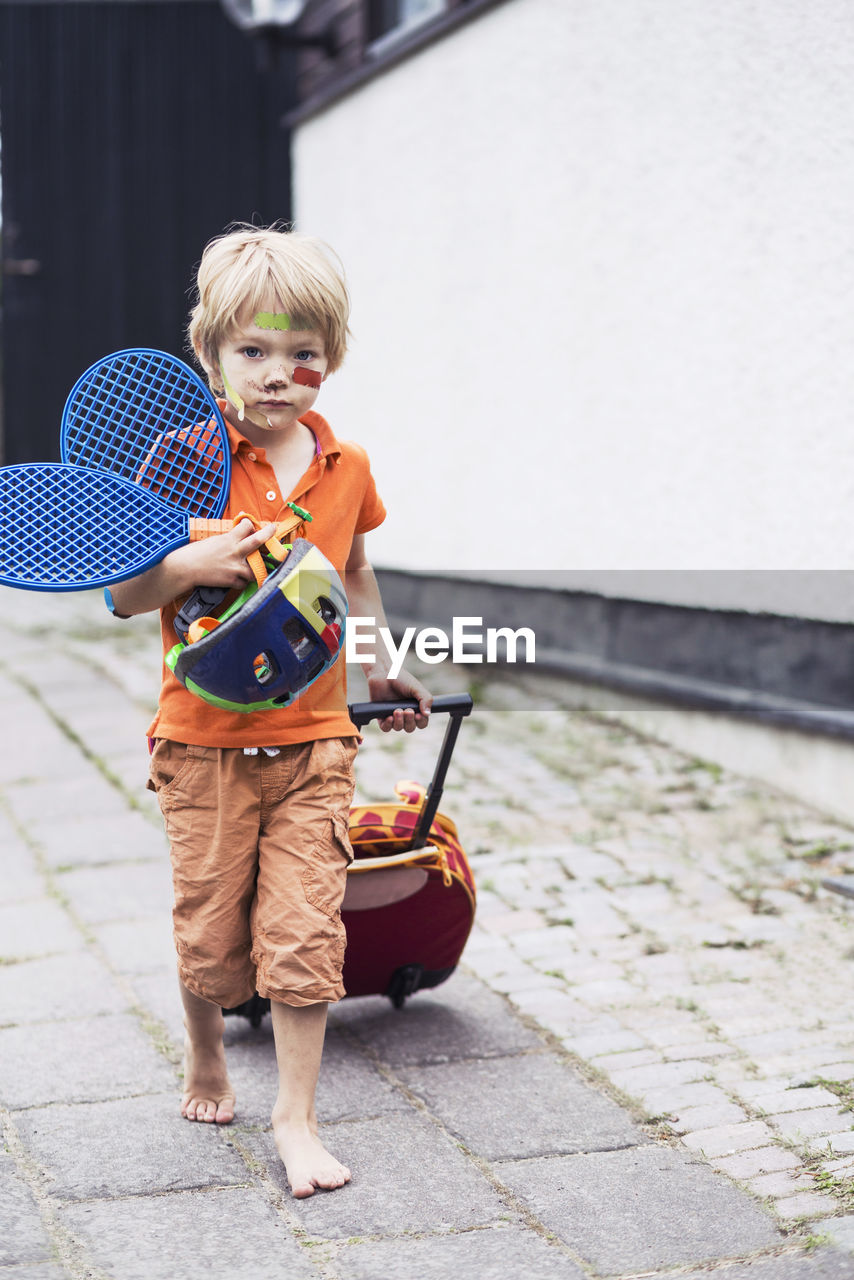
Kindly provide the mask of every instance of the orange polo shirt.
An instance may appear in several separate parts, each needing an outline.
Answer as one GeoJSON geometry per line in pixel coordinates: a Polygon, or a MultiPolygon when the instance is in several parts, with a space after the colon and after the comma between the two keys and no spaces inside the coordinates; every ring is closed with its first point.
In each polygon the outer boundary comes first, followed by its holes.
{"type": "MultiPolygon", "coordinates": [[[[231,484],[224,518],[232,518],[244,510],[263,522],[282,520],[292,514],[284,503],[291,500],[312,513],[303,535],[323,552],[343,577],[354,536],[379,526],[387,513],[378,496],[366,452],[353,442],[338,442],[324,417],[311,410],[300,420],[312,430],[317,443],[315,457],[291,494],[280,494],[274,471],[263,448],[252,444],[227,422],[232,464],[231,484]]],[[[357,733],[347,713],[345,664],[343,651],[334,665],[285,708],[240,714],[214,707],[188,691],[165,665],[157,715],[148,731],[149,735],[187,744],[220,747],[273,746],[357,733]]],[[[161,609],[161,631],[165,655],[178,640],[173,621],[186,596],[161,609]]]]}

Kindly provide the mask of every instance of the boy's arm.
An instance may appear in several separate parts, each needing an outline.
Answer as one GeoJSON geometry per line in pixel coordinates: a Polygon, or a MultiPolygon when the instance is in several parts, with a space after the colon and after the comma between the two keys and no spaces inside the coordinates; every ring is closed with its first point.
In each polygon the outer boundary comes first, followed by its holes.
{"type": "Polygon", "coordinates": [[[163,560],[138,576],[113,585],[110,590],[115,613],[123,618],[161,608],[174,599],[201,586],[233,588],[242,586],[253,577],[246,557],[275,535],[276,525],[270,524],[257,531],[248,518],[228,532],[185,545],[168,554],[163,560]]]}
{"type": "MultiPolygon", "coordinates": [[[[407,733],[427,725],[433,698],[422,683],[404,669],[393,679],[389,678],[391,659],[382,645],[376,644],[374,661],[362,664],[368,683],[370,698],[374,701],[393,701],[401,699],[416,699],[420,704],[418,713],[411,709],[397,711],[390,717],[378,723],[383,731],[404,729],[407,733]]],[[[346,586],[349,609],[354,616],[374,619],[377,628],[387,625],[378,585],[372,568],[366,556],[363,535],[355,535],[346,567],[346,586]]]]}

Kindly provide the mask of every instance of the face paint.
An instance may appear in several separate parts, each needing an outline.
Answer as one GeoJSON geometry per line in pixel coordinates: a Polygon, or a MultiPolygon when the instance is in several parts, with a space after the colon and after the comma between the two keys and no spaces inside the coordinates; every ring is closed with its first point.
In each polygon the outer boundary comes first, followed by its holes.
{"type": "Polygon", "coordinates": [[[257,425],[271,428],[272,424],[265,416],[251,409],[247,409],[245,403],[240,395],[231,385],[226,375],[222,361],[220,359],[220,370],[223,382],[223,386],[227,396],[238,412],[238,420],[242,423],[246,417],[257,425]]]}
{"type": "Polygon", "coordinates": [[[291,323],[289,315],[284,313],[258,312],[253,318],[253,324],[257,327],[262,329],[287,330],[291,329],[291,323]]]}
{"type": "Polygon", "coordinates": [[[225,372],[222,360],[220,360],[220,370],[224,389],[227,396],[238,411],[238,417],[240,421],[243,421],[245,414],[245,403],[242,398],[231,385],[225,372]]]}
{"type": "Polygon", "coordinates": [[[318,371],[307,369],[297,365],[294,370],[292,379],[294,383],[305,385],[312,388],[320,389],[322,381],[322,374],[318,371]]]}

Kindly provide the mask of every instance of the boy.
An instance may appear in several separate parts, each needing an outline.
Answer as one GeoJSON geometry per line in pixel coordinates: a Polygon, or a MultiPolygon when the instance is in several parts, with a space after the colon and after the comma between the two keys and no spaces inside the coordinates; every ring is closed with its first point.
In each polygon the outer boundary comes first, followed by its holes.
{"type": "MultiPolygon", "coordinates": [[[[357,736],[346,710],[344,655],[288,708],[243,714],[221,710],[198,699],[165,670],[157,714],[148,734],[154,740],[150,784],[157,793],[171,847],[175,900],[173,918],[186,1031],[183,1115],[190,1120],[227,1124],[234,1117],[234,1097],[226,1071],[222,1012],[259,993],[270,998],[280,1086],[272,1117],[275,1141],[295,1197],[349,1182],[350,1174],[320,1143],[314,1106],[329,1001],[339,1000],[345,940],[339,913],[351,851],[347,834],[357,736]]],[[[343,574],[352,613],[384,622],[377,585],[364,552],[364,535],[385,517],[363,449],[337,441],[325,420],[312,410],[321,383],[344,360],[350,303],[341,273],[320,242],[298,233],[242,226],[215,239],[206,248],[197,274],[198,298],[189,327],[190,340],[227,420],[233,472],[225,518],[247,512],[265,524],[259,529],[242,519],[231,532],[181,547],[143,575],[112,587],[114,611],[123,617],[159,608],[165,651],[175,643],[173,620],[185,596],[198,586],[241,587],[253,577],[246,558],[273,535],[291,500],[313,516],[304,533],[343,574]]],[[[395,712],[381,727],[410,730],[426,725],[432,698],[406,671],[392,681],[377,645],[377,663],[365,668],[372,699],[415,698],[420,709],[395,712]]]]}

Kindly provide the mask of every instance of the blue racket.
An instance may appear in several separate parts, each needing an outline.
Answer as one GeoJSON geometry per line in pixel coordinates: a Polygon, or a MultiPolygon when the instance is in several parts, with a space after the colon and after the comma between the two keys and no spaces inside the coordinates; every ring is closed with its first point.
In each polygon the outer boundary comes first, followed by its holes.
{"type": "Polygon", "coordinates": [[[231,522],[218,521],[227,500],[230,475],[230,452],[224,420],[209,390],[184,363],[162,352],[140,349],[119,352],[96,363],[77,381],[66,402],[61,431],[62,464],[24,464],[0,469],[0,584],[33,589],[61,591],[94,588],[135,576],[187,541],[231,528],[231,522]]]}
{"type": "Polygon", "coordinates": [[[80,377],[67,398],[61,422],[61,455],[63,462],[81,466],[103,468],[154,491],[170,506],[177,506],[192,516],[219,517],[225,505],[230,477],[230,454],[225,424],[216,401],[200,378],[178,358],[152,349],[139,348],[120,351],[98,361],[80,377]]]}

